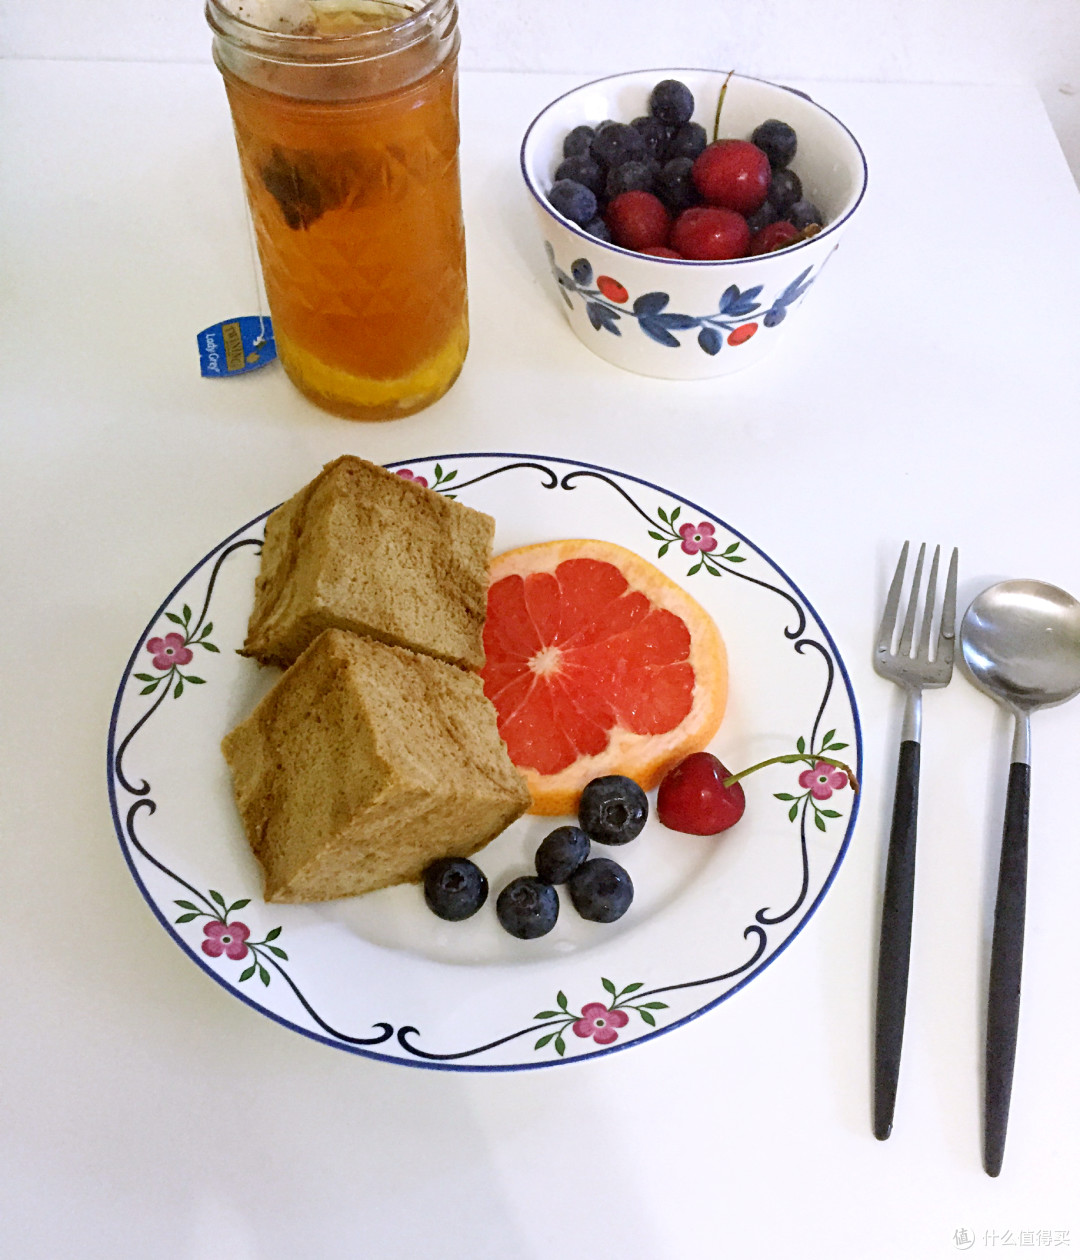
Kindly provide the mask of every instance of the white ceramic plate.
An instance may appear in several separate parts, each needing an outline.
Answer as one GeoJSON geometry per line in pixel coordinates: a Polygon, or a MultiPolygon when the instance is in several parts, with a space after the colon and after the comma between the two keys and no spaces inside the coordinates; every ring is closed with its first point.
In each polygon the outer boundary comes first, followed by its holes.
{"type": "Polygon", "coordinates": [[[251,604],[266,513],[221,542],[163,600],[131,654],[116,697],[108,739],[109,789],[117,835],[134,878],[163,927],[192,959],[237,997],[291,1028],[341,1049],[400,1064],[478,1071],[542,1067],[609,1053],[674,1029],[729,997],[774,960],[806,924],[839,869],[855,820],[858,798],[846,786],[818,799],[809,792],[814,757],[826,745],[861,773],[859,722],[851,685],[834,643],[803,594],[772,561],[733,527],[676,494],[624,474],[560,459],[506,454],[457,454],[393,465],[496,517],[498,550],[561,537],[599,537],[635,550],[679,581],[712,613],[727,643],[731,676],[729,708],[712,748],[732,770],[778,754],[806,751],[806,763],[773,765],[746,780],[748,811],[737,827],[716,839],[671,833],[651,819],[641,837],[611,854],[629,870],[637,892],[633,906],[618,924],[600,925],[580,920],[565,896],[557,928],[539,941],[519,941],[498,927],[493,896],[514,875],[531,873],[534,848],[558,819],[522,818],[478,855],[494,893],[479,914],[464,923],[446,923],[430,914],[416,885],[317,906],[268,905],[232,799],[219,739],[248,713],[277,675],[239,656],[251,604]]]}

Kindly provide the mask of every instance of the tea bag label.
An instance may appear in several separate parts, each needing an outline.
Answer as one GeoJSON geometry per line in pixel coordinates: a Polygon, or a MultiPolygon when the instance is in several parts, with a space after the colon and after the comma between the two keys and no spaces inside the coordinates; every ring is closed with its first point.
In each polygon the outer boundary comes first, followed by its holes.
{"type": "Polygon", "coordinates": [[[271,320],[264,316],[249,316],[232,319],[212,326],[199,333],[197,338],[199,350],[201,373],[203,377],[222,377],[233,376],[257,369],[273,361],[277,356],[271,320]]]}

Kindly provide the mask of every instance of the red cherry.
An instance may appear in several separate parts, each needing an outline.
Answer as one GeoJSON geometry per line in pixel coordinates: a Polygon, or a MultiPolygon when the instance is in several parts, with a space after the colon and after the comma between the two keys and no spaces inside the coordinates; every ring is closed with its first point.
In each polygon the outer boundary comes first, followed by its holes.
{"type": "Polygon", "coordinates": [[[647,247],[666,244],[670,229],[670,217],[662,202],[655,196],[645,191],[633,190],[618,195],[609,203],[605,216],[605,220],[616,244],[631,250],[640,251],[647,247]]]}
{"type": "Polygon", "coordinates": [[[751,238],[749,251],[751,255],[760,255],[784,247],[801,234],[788,220],[779,220],[768,225],[754,234],[751,238]]]}
{"type": "Polygon", "coordinates": [[[709,203],[747,214],[753,213],[765,202],[772,173],[768,157],[757,146],[748,141],[724,140],[708,145],[697,157],[692,168],[692,180],[699,192],[709,203]]]}
{"type": "Polygon", "coordinates": [[[681,260],[683,256],[674,250],[662,245],[653,245],[645,248],[639,251],[643,254],[654,257],[681,260]]]}
{"type": "Polygon", "coordinates": [[[731,332],[727,339],[728,345],[735,346],[742,344],[747,341],[755,334],[758,329],[757,323],[748,323],[737,328],[731,332]]]}
{"type": "Polygon", "coordinates": [[[742,817],[745,809],[745,799],[741,782],[725,788],[723,784],[730,773],[717,758],[708,752],[698,752],[687,757],[666,774],[659,787],[657,799],[657,815],[661,823],[672,830],[695,835],[713,835],[728,829],[742,817]]]}
{"type": "Polygon", "coordinates": [[[696,260],[724,260],[745,256],[750,240],[750,231],[743,216],[732,210],[716,207],[706,206],[687,209],[676,220],[671,236],[672,245],[684,258],[696,260]]]}
{"type": "Polygon", "coordinates": [[[619,282],[608,276],[602,275],[597,278],[597,287],[602,294],[610,300],[617,303],[625,303],[629,296],[628,291],[619,282]]]}

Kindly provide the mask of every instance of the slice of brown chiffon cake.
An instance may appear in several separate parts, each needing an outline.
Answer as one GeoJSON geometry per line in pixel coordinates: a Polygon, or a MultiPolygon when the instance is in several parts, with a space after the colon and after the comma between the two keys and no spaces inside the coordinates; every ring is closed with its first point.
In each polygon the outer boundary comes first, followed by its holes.
{"type": "Polygon", "coordinates": [[[254,604],[242,653],[263,663],[288,667],[323,630],[343,629],[422,652],[468,669],[477,669],[485,662],[482,639],[494,522],[492,518],[356,456],[341,456],[268,517],[254,604]]]}
{"type": "Polygon", "coordinates": [[[265,896],[268,901],[305,902],[352,896],[394,884],[419,880],[425,867],[438,856],[470,856],[529,808],[530,794],[499,736],[494,711],[477,676],[433,658],[339,630],[328,630],[315,640],[246,719],[224,739],[222,747],[233,777],[235,797],[252,848],[265,873],[265,896]]]}

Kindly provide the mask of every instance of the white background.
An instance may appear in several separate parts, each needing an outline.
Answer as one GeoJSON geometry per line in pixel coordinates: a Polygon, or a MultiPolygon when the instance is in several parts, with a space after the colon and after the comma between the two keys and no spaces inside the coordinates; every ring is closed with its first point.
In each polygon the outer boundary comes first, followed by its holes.
{"type": "Polygon", "coordinates": [[[465,64],[567,68],[567,76],[475,74],[463,82],[463,160],[473,344],[460,382],[428,412],[389,425],[355,426],[309,407],[275,367],[229,383],[198,379],[194,331],[252,307],[251,266],[228,113],[196,4],[94,4],[51,8],[0,0],[5,47],[23,59],[0,66],[0,1223],[0,1260],[577,1260],[946,1260],[960,1228],[973,1233],[972,1256],[1075,1254],[1080,1241],[1077,767],[1080,762],[1080,701],[1035,718],[1029,913],[1018,1068],[1004,1173],[993,1182],[979,1168],[980,1043],[1009,723],[961,677],[927,700],[912,983],[896,1133],[880,1145],[869,1130],[874,961],[901,696],[871,670],[872,627],[903,537],[960,545],[961,603],[1003,576],[1039,576],[1080,593],[1077,400],[1080,396],[1080,199],[1037,100],[1069,111],[1057,77],[1077,31],[1066,5],[895,5],[836,20],[820,5],[716,7],[715,24],[754,23],[710,44],[684,15],[677,30],[657,4],[469,4],[465,64]],[[325,1048],[259,1017],[198,972],[153,921],[124,868],[105,801],[105,733],[116,681],[147,616],[170,584],[228,532],[289,494],[343,450],[381,461],[492,447],[574,457],[650,477],[730,520],[780,562],[812,599],[850,666],[865,732],[865,797],[850,853],[816,917],[781,959],[720,1009],[645,1047],[548,1072],[469,1077],[389,1067],[325,1048]],[[761,369],[680,387],[605,365],[570,334],[554,296],[513,155],[535,111],[577,80],[612,68],[683,62],[730,64],[798,83],[850,124],[871,157],[871,190],[806,314],[761,369]],[[1070,1232],[1071,1247],[1016,1253],[986,1239],[1039,1229],[1070,1232]],[[981,80],[991,87],[869,86],[837,80],[981,80]],[[170,59],[173,65],[71,64],[26,58],[170,59]],[[1002,189],[1025,229],[1002,231],[1002,189]]]}
{"type": "MultiPolygon", "coordinates": [[[[716,0],[683,0],[678,6],[658,0],[533,0],[461,0],[464,41],[461,65],[467,69],[579,72],[584,78],[649,66],[729,67],[765,78],[946,83],[1030,83],[1038,90],[1075,176],[1080,170],[1080,5],[1074,0],[770,0],[735,3],[716,0]]],[[[20,57],[182,61],[207,61],[209,41],[198,0],[53,0],[49,3],[0,0],[0,55],[20,57]]],[[[965,145],[966,139],[942,129],[941,145],[965,145]]],[[[973,213],[1007,214],[1007,207],[973,207],[973,213]]],[[[1024,154],[1015,153],[1018,177],[1023,178],[1024,154]]]]}

